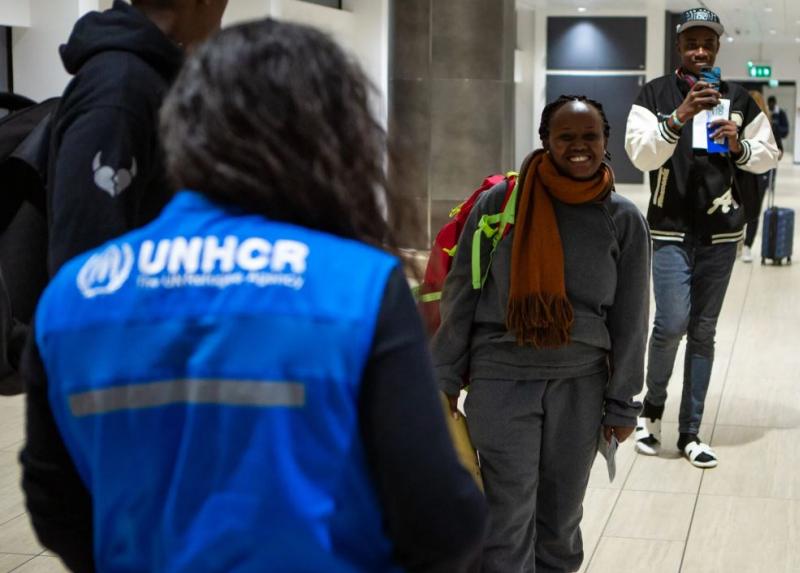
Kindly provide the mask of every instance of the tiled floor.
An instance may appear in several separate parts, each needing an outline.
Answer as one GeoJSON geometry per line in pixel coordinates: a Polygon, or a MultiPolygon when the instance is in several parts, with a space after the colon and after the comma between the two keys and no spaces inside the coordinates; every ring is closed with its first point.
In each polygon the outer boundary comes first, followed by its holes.
{"type": "Polygon", "coordinates": [[[0,573],[59,573],[66,570],[58,559],[45,553],[43,548],[37,542],[31,530],[19,486],[20,473],[17,457],[23,438],[23,398],[19,397],[0,397],[0,573]]]}
{"type": "MultiPolygon", "coordinates": [[[[712,443],[721,459],[718,469],[696,470],[669,447],[659,458],[636,456],[630,443],[623,444],[618,454],[618,472],[614,483],[609,483],[605,467],[598,463],[593,472],[585,503],[583,527],[586,559],[582,570],[591,573],[779,573],[800,573],[800,350],[800,264],[780,268],[737,262],[719,325],[716,358],[701,436],[712,443]]],[[[19,471],[16,456],[23,437],[22,398],[0,398],[0,573],[54,573],[65,571],[58,560],[42,551],[30,529],[18,485],[19,471]]],[[[783,163],[778,179],[778,204],[800,210],[800,166],[783,163]]],[[[665,443],[669,446],[677,440],[677,410],[682,368],[677,362],[664,423],[665,443]]],[[[645,207],[648,195],[642,186],[624,186],[619,190],[645,207]]]]}
{"type": "MultiPolygon", "coordinates": [[[[705,471],[694,468],[672,447],[677,440],[677,415],[682,377],[682,349],[678,355],[663,426],[666,449],[659,458],[635,455],[631,443],[622,444],[616,481],[610,485],[604,465],[595,464],[585,505],[584,536],[586,558],[582,571],[589,573],[691,573],[800,572],[800,360],[800,264],[784,267],[761,266],[759,257],[753,265],[737,261],[718,327],[716,357],[700,436],[711,442],[721,460],[717,468],[705,471]]],[[[782,163],[777,180],[777,204],[800,210],[800,166],[782,163]]],[[[620,191],[645,209],[648,193],[640,186],[621,186],[620,191]]],[[[760,254],[760,235],[753,250],[760,254]]]]}

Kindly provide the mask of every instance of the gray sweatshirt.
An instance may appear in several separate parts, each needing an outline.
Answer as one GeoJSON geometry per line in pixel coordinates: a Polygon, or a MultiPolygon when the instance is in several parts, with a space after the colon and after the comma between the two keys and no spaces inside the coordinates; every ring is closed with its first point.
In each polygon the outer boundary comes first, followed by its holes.
{"type": "MultiPolygon", "coordinates": [[[[473,289],[471,280],[473,234],[482,215],[500,212],[507,183],[501,183],[482,195],[470,214],[460,239],[451,270],[445,282],[441,304],[442,323],[431,344],[440,388],[447,394],[457,394],[466,375],[471,379],[528,380],[570,378],[592,374],[610,368],[610,378],[606,389],[604,425],[633,426],[640,407],[632,398],[642,390],[644,375],[644,358],[648,329],[650,258],[650,240],[647,222],[632,201],[612,192],[602,203],[569,205],[553,200],[564,252],[566,292],[575,312],[570,345],[555,349],[540,349],[518,345],[514,335],[507,330],[505,324],[510,278],[510,261],[514,230],[498,243],[482,290],[473,289]]],[[[481,263],[485,273],[491,249],[491,239],[481,240],[481,263]]]]}

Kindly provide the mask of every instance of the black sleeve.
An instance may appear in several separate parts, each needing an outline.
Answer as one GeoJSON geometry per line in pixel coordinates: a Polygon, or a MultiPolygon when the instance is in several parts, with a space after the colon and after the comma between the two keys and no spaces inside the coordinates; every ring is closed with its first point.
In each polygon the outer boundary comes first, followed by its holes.
{"type": "Polygon", "coordinates": [[[784,110],[781,109],[778,114],[779,124],[779,139],[785,138],[789,136],[790,126],[789,127],[788,117],[784,110]]]}
{"type": "Polygon", "coordinates": [[[11,363],[8,350],[10,347],[14,323],[12,312],[11,303],[3,276],[2,269],[0,267],[0,395],[12,392],[4,392],[5,387],[10,384],[7,380],[11,379],[14,375],[16,370],[11,363]]]}
{"type": "Polygon", "coordinates": [[[155,125],[141,114],[112,106],[101,106],[79,116],[66,127],[57,147],[50,186],[48,268],[52,276],[68,260],[132,229],[152,170],[155,125]]]}
{"type": "Polygon", "coordinates": [[[46,374],[33,336],[30,336],[23,358],[22,370],[27,386],[26,443],[20,455],[22,467],[22,486],[33,527],[41,544],[58,555],[74,573],[90,573],[94,571],[92,537],[92,505],[90,495],[81,480],[59,432],[49,405],[46,374]]]}
{"type": "Polygon", "coordinates": [[[471,477],[458,461],[446,426],[442,406],[434,380],[425,334],[406,281],[398,268],[388,280],[376,329],[373,347],[365,372],[360,398],[360,424],[369,464],[372,470],[385,516],[387,532],[393,541],[398,562],[409,571],[438,571],[452,573],[469,570],[479,557],[486,524],[486,506],[482,495],[471,477]]]}

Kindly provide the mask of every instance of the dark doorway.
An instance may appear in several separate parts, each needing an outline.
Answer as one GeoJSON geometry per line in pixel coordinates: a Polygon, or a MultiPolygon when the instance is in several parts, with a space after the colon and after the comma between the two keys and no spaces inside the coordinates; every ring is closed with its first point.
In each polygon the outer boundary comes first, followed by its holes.
{"type": "Polygon", "coordinates": [[[11,27],[0,26],[0,91],[3,92],[13,91],[12,65],[11,52],[11,27]]]}

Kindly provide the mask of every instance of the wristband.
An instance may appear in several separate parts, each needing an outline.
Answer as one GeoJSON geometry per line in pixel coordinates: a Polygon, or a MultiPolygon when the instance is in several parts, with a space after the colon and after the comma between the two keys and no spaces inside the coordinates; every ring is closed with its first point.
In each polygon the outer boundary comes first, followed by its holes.
{"type": "Polygon", "coordinates": [[[675,126],[680,129],[680,128],[684,127],[685,123],[686,122],[681,122],[678,118],[677,114],[677,110],[673,110],[673,111],[670,116],[675,126]]]}

